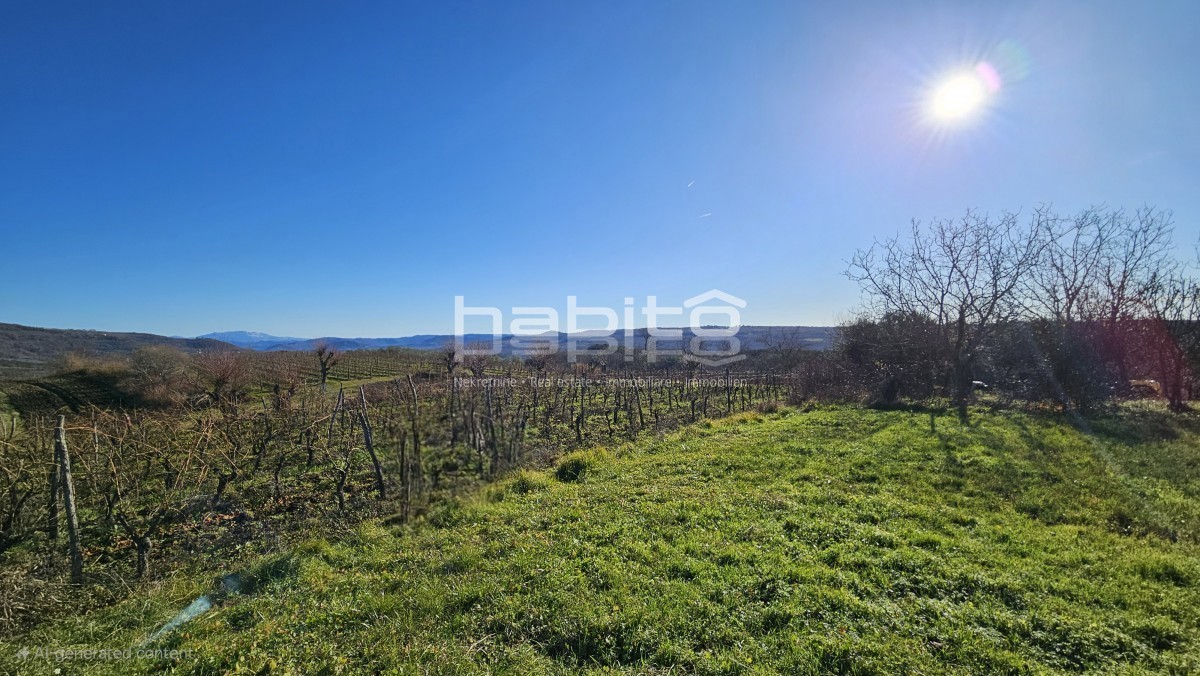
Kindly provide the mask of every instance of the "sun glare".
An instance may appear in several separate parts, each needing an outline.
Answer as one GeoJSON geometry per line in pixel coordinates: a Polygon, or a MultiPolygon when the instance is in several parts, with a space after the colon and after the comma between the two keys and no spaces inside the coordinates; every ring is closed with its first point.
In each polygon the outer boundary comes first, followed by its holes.
{"type": "Polygon", "coordinates": [[[934,117],[940,121],[949,123],[961,121],[969,118],[983,106],[990,89],[977,72],[969,72],[952,76],[944,81],[935,88],[931,104],[931,110],[934,117]]]}

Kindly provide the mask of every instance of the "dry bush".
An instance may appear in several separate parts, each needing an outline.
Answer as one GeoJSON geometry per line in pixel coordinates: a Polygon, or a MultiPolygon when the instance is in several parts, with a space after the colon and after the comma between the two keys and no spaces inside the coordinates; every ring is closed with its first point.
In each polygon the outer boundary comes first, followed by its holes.
{"type": "Polygon", "coordinates": [[[188,364],[188,358],[184,353],[174,348],[165,346],[146,346],[135,351],[130,360],[129,368],[128,389],[147,404],[160,406],[180,404],[185,400],[189,390],[186,375],[188,364]]]}
{"type": "Polygon", "coordinates": [[[223,351],[198,354],[193,359],[192,380],[205,394],[212,404],[220,405],[237,402],[252,382],[252,366],[249,356],[239,352],[223,351]]]}
{"type": "Polygon", "coordinates": [[[52,362],[53,373],[60,374],[85,373],[95,375],[122,376],[128,372],[128,362],[115,358],[94,356],[72,351],[63,354],[52,362]]]}

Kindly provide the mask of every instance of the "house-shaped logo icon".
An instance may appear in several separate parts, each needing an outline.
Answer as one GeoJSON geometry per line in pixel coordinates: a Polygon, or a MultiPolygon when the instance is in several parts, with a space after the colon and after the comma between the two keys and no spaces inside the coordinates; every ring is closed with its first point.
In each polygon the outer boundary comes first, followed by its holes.
{"type": "Polygon", "coordinates": [[[725,304],[739,308],[745,308],[747,304],[745,300],[722,291],[718,289],[712,289],[683,301],[683,306],[689,309],[711,300],[718,300],[725,304]]]}

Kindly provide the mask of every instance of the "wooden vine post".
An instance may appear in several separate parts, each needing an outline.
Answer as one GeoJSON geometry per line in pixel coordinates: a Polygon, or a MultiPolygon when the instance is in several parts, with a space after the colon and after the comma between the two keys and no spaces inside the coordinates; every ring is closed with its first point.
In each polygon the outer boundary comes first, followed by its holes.
{"type": "Polygon", "coordinates": [[[65,436],[65,416],[59,415],[55,432],[55,452],[60,474],[60,486],[67,524],[71,582],[79,585],[83,580],[83,562],[75,500],[70,458],[65,436]]]}

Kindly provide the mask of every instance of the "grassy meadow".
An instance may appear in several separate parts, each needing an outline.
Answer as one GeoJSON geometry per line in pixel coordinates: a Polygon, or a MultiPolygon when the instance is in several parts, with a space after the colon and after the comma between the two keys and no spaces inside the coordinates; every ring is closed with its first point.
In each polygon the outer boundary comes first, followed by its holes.
{"type": "Polygon", "coordinates": [[[1200,662],[1200,421],[1136,404],[1116,416],[1068,424],[1063,418],[1010,411],[977,412],[969,428],[936,411],[874,411],[847,407],[765,410],[698,424],[634,444],[573,452],[542,471],[520,470],[467,499],[445,503],[422,521],[403,526],[372,520],[336,542],[319,538],[241,570],[197,570],[151,585],[115,606],[50,623],[0,646],[0,666],[23,673],[121,673],[174,670],[180,673],[770,673],[1192,673],[1200,662]],[[131,648],[161,651],[144,659],[59,661],[55,656],[13,658],[21,648],[131,648]],[[172,631],[154,632],[205,593],[212,607],[172,631]]]}

